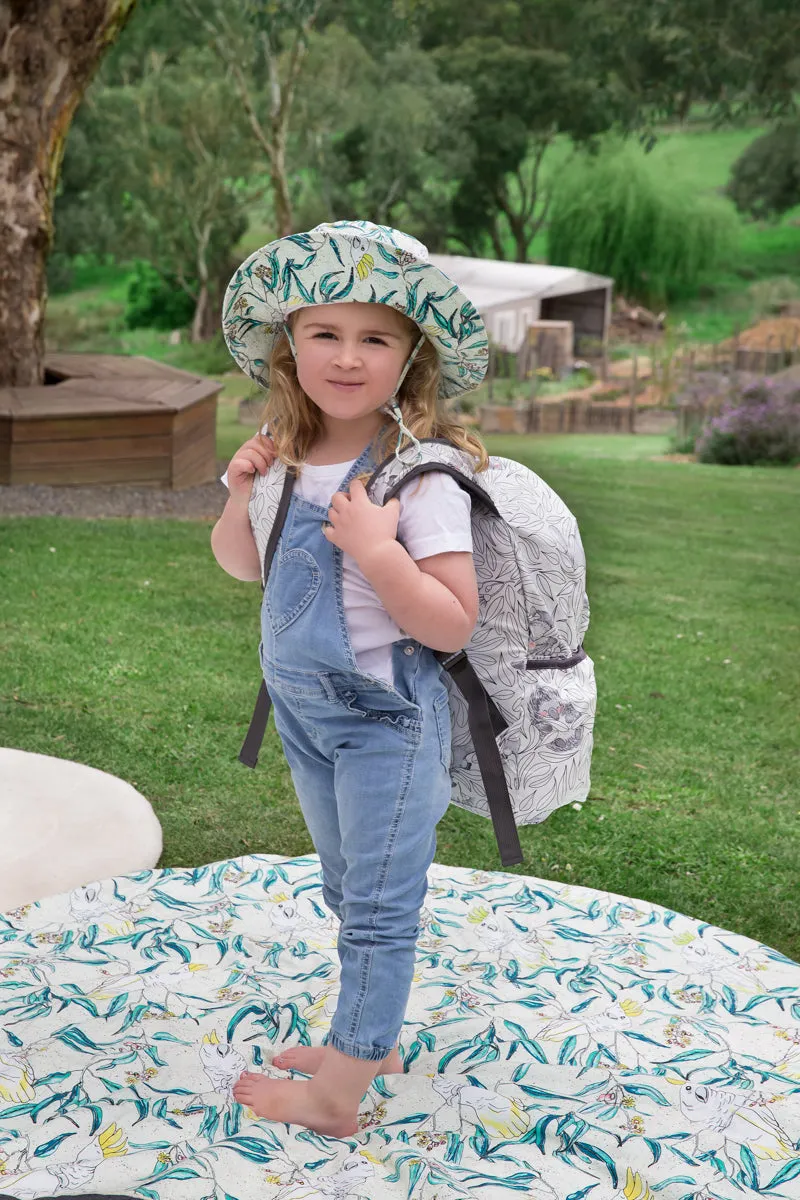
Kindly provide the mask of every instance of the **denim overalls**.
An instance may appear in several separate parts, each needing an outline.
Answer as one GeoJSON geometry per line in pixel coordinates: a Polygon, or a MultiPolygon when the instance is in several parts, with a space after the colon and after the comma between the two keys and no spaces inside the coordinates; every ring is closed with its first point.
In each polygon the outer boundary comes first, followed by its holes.
{"type": "MultiPolygon", "coordinates": [[[[341,967],[341,988],[327,1043],[350,1057],[376,1061],[385,1058],[398,1042],[412,981],[419,914],[427,889],[427,872],[435,853],[435,827],[447,809],[450,796],[450,718],[447,692],[433,651],[408,638],[393,644],[394,685],[359,672],[346,626],[342,587],[342,553],[321,533],[328,511],[294,494],[269,574],[262,610],[262,668],[301,809],[321,863],[324,900],[341,922],[337,944],[341,967]]],[[[371,466],[369,446],[353,465],[339,490],[371,466]]]]}

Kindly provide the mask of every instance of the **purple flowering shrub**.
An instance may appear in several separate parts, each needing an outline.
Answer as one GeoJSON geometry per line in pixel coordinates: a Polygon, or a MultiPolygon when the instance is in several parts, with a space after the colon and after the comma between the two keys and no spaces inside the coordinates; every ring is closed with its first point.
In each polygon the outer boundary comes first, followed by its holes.
{"type": "Polygon", "coordinates": [[[707,421],[695,445],[695,453],[700,462],[728,465],[743,465],[789,463],[800,460],[800,387],[797,380],[764,379],[743,389],[738,398],[728,400],[721,412],[707,421]]]}

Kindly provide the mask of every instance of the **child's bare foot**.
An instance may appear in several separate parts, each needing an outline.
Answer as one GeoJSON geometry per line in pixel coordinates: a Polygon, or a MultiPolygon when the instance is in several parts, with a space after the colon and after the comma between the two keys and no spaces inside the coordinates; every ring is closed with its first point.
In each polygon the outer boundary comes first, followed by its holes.
{"type": "Polygon", "coordinates": [[[260,1117],[283,1123],[297,1124],[324,1135],[339,1138],[350,1136],[358,1131],[358,1110],[347,1110],[337,1101],[320,1093],[320,1089],[311,1082],[301,1081],[273,1080],[262,1074],[245,1072],[233,1087],[233,1096],[238,1103],[251,1109],[260,1117]]]}
{"type": "MultiPolygon", "coordinates": [[[[325,1046],[317,1047],[299,1046],[285,1050],[273,1058],[272,1065],[282,1070],[293,1070],[313,1076],[319,1068],[323,1060],[326,1050],[325,1046]]],[[[396,1047],[386,1059],[378,1062],[376,1074],[403,1073],[403,1062],[396,1047]]]]}

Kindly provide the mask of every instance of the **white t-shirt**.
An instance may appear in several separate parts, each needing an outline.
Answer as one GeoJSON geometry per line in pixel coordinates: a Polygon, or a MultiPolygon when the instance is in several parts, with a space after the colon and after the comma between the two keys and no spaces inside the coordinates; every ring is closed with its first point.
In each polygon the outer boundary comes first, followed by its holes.
{"type": "MultiPolygon", "coordinates": [[[[452,477],[440,472],[433,472],[411,481],[399,494],[398,538],[414,561],[445,552],[472,552],[471,499],[452,477]]],[[[344,608],[350,639],[359,669],[363,672],[393,682],[391,645],[405,635],[390,616],[353,558],[344,552],[342,581],[344,608]]],[[[325,509],[355,460],[327,465],[304,465],[295,484],[294,493],[325,509]]]]}

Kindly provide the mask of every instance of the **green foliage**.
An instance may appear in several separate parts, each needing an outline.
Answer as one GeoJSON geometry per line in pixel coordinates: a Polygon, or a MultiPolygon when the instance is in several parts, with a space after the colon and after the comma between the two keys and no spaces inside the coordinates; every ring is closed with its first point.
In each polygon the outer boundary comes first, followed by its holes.
{"type": "Polygon", "coordinates": [[[464,168],[473,151],[464,129],[473,106],[472,92],[465,84],[444,82],[432,57],[404,43],[394,47],[382,58],[373,59],[363,45],[341,26],[331,25],[322,34],[311,34],[304,81],[296,100],[296,129],[291,154],[311,167],[299,187],[295,210],[296,224],[303,229],[319,221],[356,216],[407,229],[433,246],[442,246],[447,235],[452,182],[464,168]]]}
{"type": "Polygon", "coordinates": [[[561,50],[506,43],[498,36],[475,36],[452,48],[442,48],[434,53],[445,77],[470,86],[475,98],[467,131],[476,151],[461,167],[452,206],[451,233],[472,254],[478,255],[488,242],[496,257],[504,257],[504,234],[509,231],[513,258],[526,262],[531,242],[545,216],[550,189],[539,176],[543,154],[561,133],[575,142],[587,143],[609,129],[615,118],[615,103],[604,84],[589,71],[580,71],[573,56],[561,50]]]}
{"type": "Polygon", "coordinates": [[[79,108],[73,121],[67,141],[55,198],[53,257],[55,261],[49,269],[49,276],[56,288],[69,282],[70,262],[78,256],[90,254],[98,258],[113,252],[118,247],[120,218],[118,189],[120,146],[115,144],[104,113],[93,101],[95,93],[90,93],[79,108]]]}
{"type": "Polygon", "coordinates": [[[733,248],[738,224],[728,208],[717,199],[692,196],[668,184],[655,186],[630,148],[595,158],[584,157],[567,168],[556,189],[548,234],[548,260],[613,277],[617,288],[627,296],[658,303],[696,289],[703,272],[714,269],[733,248]]]}
{"type": "Polygon", "coordinates": [[[137,84],[157,60],[161,64],[174,64],[187,49],[200,48],[206,43],[207,33],[198,22],[188,20],[186,11],[180,0],[136,0],[133,12],[122,33],[103,59],[98,78],[99,86],[121,86],[137,84]]]}
{"type": "Polygon", "coordinates": [[[185,339],[176,345],[169,343],[167,332],[147,327],[132,329],[126,327],[124,317],[131,274],[130,269],[118,267],[91,267],[75,259],[75,279],[79,285],[94,281],[96,285],[64,295],[54,295],[48,302],[46,322],[46,340],[49,349],[73,352],[146,356],[202,375],[219,376],[231,370],[234,366],[219,327],[209,340],[194,343],[185,339]]]}
{"type": "Polygon", "coordinates": [[[702,428],[703,421],[699,419],[690,423],[690,427],[686,433],[682,435],[676,433],[670,438],[669,445],[669,452],[672,454],[681,454],[690,455],[694,454],[697,441],[702,428]]]}
{"type": "Polygon", "coordinates": [[[141,328],[170,329],[184,327],[190,322],[195,306],[192,296],[178,284],[174,277],[164,278],[153,265],[139,259],[134,265],[133,273],[129,283],[125,313],[125,325],[131,329],[141,328]]]}
{"type": "Polygon", "coordinates": [[[127,304],[125,310],[125,323],[128,329],[178,329],[190,322],[194,308],[194,300],[173,277],[164,278],[152,264],[139,259],[133,267],[133,274],[128,285],[127,304]]]}
{"type": "Polygon", "coordinates": [[[68,292],[74,287],[74,272],[70,256],[60,252],[52,252],[47,261],[47,284],[48,294],[68,292]]]}
{"type": "MultiPolygon", "coordinates": [[[[686,118],[697,101],[703,102],[714,122],[739,121],[755,112],[770,116],[795,110],[800,71],[797,50],[797,0],[738,0],[734,3],[702,0],[565,0],[573,39],[580,44],[582,59],[599,66],[623,104],[626,128],[651,127],[659,120],[686,118]]],[[[561,5],[551,5],[561,25],[561,5]]]]}
{"type": "MultiPolygon", "coordinates": [[[[660,114],[686,113],[724,114],[740,106],[768,113],[791,64],[787,56],[788,0],[769,0],[770,22],[763,21],[767,0],[744,0],[734,16],[682,1],[651,0],[489,0],[475,7],[456,0],[343,0],[342,4],[251,0],[227,8],[222,0],[142,0],[107,58],[70,131],[55,214],[56,242],[49,273],[52,292],[69,287],[76,253],[145,258],[192,290],[203,271],[209,273],[204,333],[209,332],[247,220],[256,231],[247,250],[275,236],[278,213],[273,167],[264,144],[253,135],[251,116],[269,136],[274,80],[291,111],[284,166],[293,226],[305,229],[322,220],[358,216],[406,227],[435,249],[524,260],[543,256],[551,195],[576,144],[594,147],[608,126],[651,129],[660,114]],[[291,71],[298,27],[316,10],[316,24],[300,38],[307,49],[292,98],[282,91],[291,71]],[[222,62],[208,22],[211,18],[233,38],[222,62]],[[245,78],[254,107],[249,115],[236,89],[238,74],[245,78]],[[726,42],[711,54],[721,21],[726,42]],[[769,55],[760,26],[773,38],[769,55]]],[[[686,245],[672,244],[631,292],[652,299],[660,292],[688,303],[701,262],[712,260],[725,223],[708,217],[703,204],[686,245]],[[665,283],[661,276],[675,261],[677,276],[665,283]]],[[[713,172],[704,138],[687,130],[659,142],[663,178],[673,151],[693,188],[723,185],[734,144],[749,137],[744,130],[719,132],[713,172]]],[[[783,231],[774,273],[793,273],[796,250],[788,231],[783,231]]],[[[750,276],[764,275],[760,258],[750,276]]],[[[727,282],[742,290],[731,268],[727,282]]]]}
{"type": "MultiPolygon", "coordinates": [[[[56,207],[57,247],[69,251],[111,252],[126,262],[135,256],[158,264],[158,271],[167,283],[174,279],[198,304],[198,334],[206,336],[217,323],[222,290],[233,269],[232,248],[246,227],[246,205],[256,188],[243,179],[252,162],[252,145],[246,129],[229,119],[230,85],[224,69],[209,52],[189,48],[173,63],[151,59],[142,75],[129,84],[93,89],[78,127],[78,138],[70,141],[65,161],[64,189],[56,207]],[[98,145],[93,167],[87,141],[98,145]],[[95,233],[87,223],[91,217],[96,224],[95,233]]],[[[140,320],[143,301],[135,301],[133,320],[140,320]]]]}
{"type": "Polygon", "coordinates": [[[800,203],[800,121],[783,123],[752,142],[734,164],[726,191],[740,211],[760,219],[768,219],[778,217],[800,203]]]}

